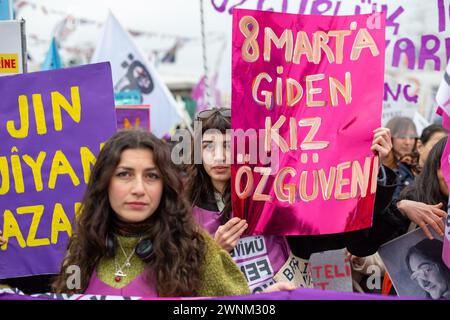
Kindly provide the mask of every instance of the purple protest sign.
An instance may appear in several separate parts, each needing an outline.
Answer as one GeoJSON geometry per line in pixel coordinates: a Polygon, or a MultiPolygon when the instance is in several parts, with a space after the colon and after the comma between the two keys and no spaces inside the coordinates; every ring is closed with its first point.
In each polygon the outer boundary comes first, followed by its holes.
{"type": "Polygon", "coordinates": [[[114,134],[116,125],[111,71],[109,63],[101,63],[86,66],[5,77],[0,78],[0,91],[2,98],[0,105],[0,136],[2,140],[0,147],[0,229],[8,242],[0,247],[0,279],[38,274],[50,274],[59,272],[61,258],[65,253],[68,238],[72,233],[71,223],[78,208],[93,165],[101,144],[114,134]]]}
{"type": "Polygon", "coordinates": [[[126,129],[134,127],[139,127],[150,131],[150,105],[120,105],[116,107],[117,129],[126,129]]]}

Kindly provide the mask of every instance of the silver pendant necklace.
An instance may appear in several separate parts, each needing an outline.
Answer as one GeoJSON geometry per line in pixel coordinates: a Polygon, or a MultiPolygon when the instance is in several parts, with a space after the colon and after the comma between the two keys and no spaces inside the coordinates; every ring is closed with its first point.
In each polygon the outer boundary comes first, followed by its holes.
{"type": "MultiPolygon", "coordinates": [[[[123,247],[119,238],[118,237],[118,242],[123,254],[125,258],[125,262],[120,266],[117,260],[117,255],[115,255],[114,260],[115,268],[116,270],[114,274],[114,279],[116,282],[120,282],[123,278],[127,276],[124,272],[123,270],[126,266],[127,268],[131,267],[131,260],[135,252],[134,248],[129,255],[127,255],[123,247]]],[[[138,241],[138,243],[142,240],[141,236],[138,241]]]]}

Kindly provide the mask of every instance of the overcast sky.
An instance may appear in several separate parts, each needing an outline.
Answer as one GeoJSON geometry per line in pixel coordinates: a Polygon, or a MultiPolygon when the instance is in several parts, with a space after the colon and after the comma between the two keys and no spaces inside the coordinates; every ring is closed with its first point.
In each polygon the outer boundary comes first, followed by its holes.
{"type": "MultiPolygon", "coordinates": [[[[154,37],[134,37],[135,41],[148,58],[155,52],[170,48],[174,44],[176,37],[188,37],[195,39],[185,44],[178,54],[176,65],[161,64],[156,67],[163,77],[172,76],[190,79],[199,79],[203,73],[202,52],[200,37],[200,0],[34,0],[27,0],[37,6],[69,13],[77,17],[91,19],[104,23],[110,9],[125,28],[157,33],[154,37]]],[[[231,35],[231,16],[228,12],[220,13],[213,8],[213,3],[217,6],[225,4],[227,9],[239,3],[245,3],[239,7],[256,9],[258,2],[262,1],[264,9],[281,10],[283,0],[204,0],[206,33],[208,34],[207,55],[210,70],[215,68],[216,62],[221,58],[221,87],[231,89],[231,53],[230,49],[231,35]],[[217,39],[217,35],[222,35],[222,40],[217,39]],[[222,49],[225,41],[226,49],[222,49]]],[[[366,0],[335,0],[331,2],[341,4],[341,14],[352,14],[355,6],[360,5],[363,13],[370,12],[372,4],[367,3],[389,4],[390,14],[401,5],[407,9],[396,21],[401,22],[399,36],[418,37],[422,34],[435,33],[437,24],[436,7],[436,0],[399,0],[395,1],[385,0],[372,1],[366,0]]],[[[56,24],[64,18],[65,14],[44,14],[41,9],[34,10],[30,7],[26,7],[18,14],[26,19],[28,36],[35,34],[42,40],[48,41],[56,24]]],[[[84,48],[89,46],[95,47],[102,28],[92,25],[79,25],[61,46],[84,48]]],[[[41,63],[49,44],[45,42],[39,42],[29,39],[28,44],[29,51],[35,61],[41,63]]],[[[302,0],[285,0],[289,4],[288,12],[297,13],[302,0]]],[[[64,60],[68,60],[70,55],[66,50],[60,50],[64,60]]],[[[393,28],[387,28],[387,36],[392,38],[393,28]]],[[[309,10],[314,1],[304,1],[309,10]]],[[[443,0],[446,4],[450,0],[443,0]]]]}
{"type": "MultiPolygon", "coordinates": [[[[175,41],[176,36],[193,38],[180,51],[176,66],[158,65],[163,73],[184,74],[199,77],[202,73],[202,55],[200,37],[201,33],[200,22],[200,0],[129,0],[125,1],[99,0],[30,0],[37,5],[75,15],[73,16],[104,22],[110,10],[115,15],[125,28],[156,33],[155,37],[136,37],[135,41],[149,58],[154,50],[162,50],[170,48],[175,41]]],[[[217,60],[223,42],[218,40],[217,35],[223,35],[224,41],[228,41],[229,33],[226,29],[231,28],[231,15],[217,13],[212,7],[209,0],[205,0],[205,15],[206,31],[209,36],[208,47],[208,57],[212,62],[217,60]]],[[[39,9],[33,9],[27,5],[18,15],[25,18],[27,26],[27,35],[38,35],[41,40],[49,40],[56,24],[63,19],[63,15],[53,13],[45,14],[39,9]]],[[[101,30],[98,26],[88,25],[80,25],[61,46],[82,47],[88,44],[96,45],[101,30]]],[[[28,39],[29,51],[35,61],[42,61],[49,44],[28,39]]],[[[70,54],[61,49],[64,61],[70,54]]]]}

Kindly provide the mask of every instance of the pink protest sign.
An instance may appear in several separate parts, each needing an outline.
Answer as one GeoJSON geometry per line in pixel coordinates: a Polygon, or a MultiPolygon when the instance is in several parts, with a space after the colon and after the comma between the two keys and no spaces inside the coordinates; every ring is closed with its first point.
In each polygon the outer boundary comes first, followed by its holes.
{"type": "Polygon", "coordinates": [[[374,129],[380,127],[383,92],[385,38],[385,18],[383,14],[344,16],[299,15],[235,9],[233,13],[232,80],[232,126],[234,132],[232,179],[233,214],[248,220],[248,234],[305,235],[339,233],[371,227],[379,161],[370,149],[374,129]]]}
{"type": "MultiPolygon", "coordinates": [[[[441,161],[441,167],[442,173],[446,181],[447,185],[450,185],[450,145],[447,140],[447,143],[442,156],[441,161]]],[[[445,231],[443,249],[443,253],[442,257],[445,264],[450,268],[450,216],[447,216],[446,221],[446,227],[445,231]]],[[[449,115],[445,112],[442,113],[443,120],[442,124],[444,128],[450,130],[450,119],[449,115]]]]}

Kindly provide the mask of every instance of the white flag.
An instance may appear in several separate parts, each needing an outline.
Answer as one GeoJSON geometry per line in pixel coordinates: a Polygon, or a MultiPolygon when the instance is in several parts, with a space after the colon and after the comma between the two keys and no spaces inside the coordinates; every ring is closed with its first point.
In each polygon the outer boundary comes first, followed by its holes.
{"type": "Polygon", "coordinates": [[[144,57],[139,51],[128,32],[124,30],[116,18],[110,13],[103,29],[101,39],[92,57],[92,63],[107,61],[111,64],[114,88],[115,91],[140,90],[142,94],[142,104],[149,104],[151,114],[150,118],[151,124],[151,131],[160,138],[167,133],[177,124],[181,122],[181,117],[177,108],[176,102],[165,84],[160,80],[159,76],[151,64],[146,64],[144,57]]]}
{"type": "Polygon", "coordinates": [[[444,77],[440,84],[436,97],[436,100],[439,106],[444,109],[448,116],[450,116],[450,61],[447,66],[446,70],[444,73],[444,77]]]}

